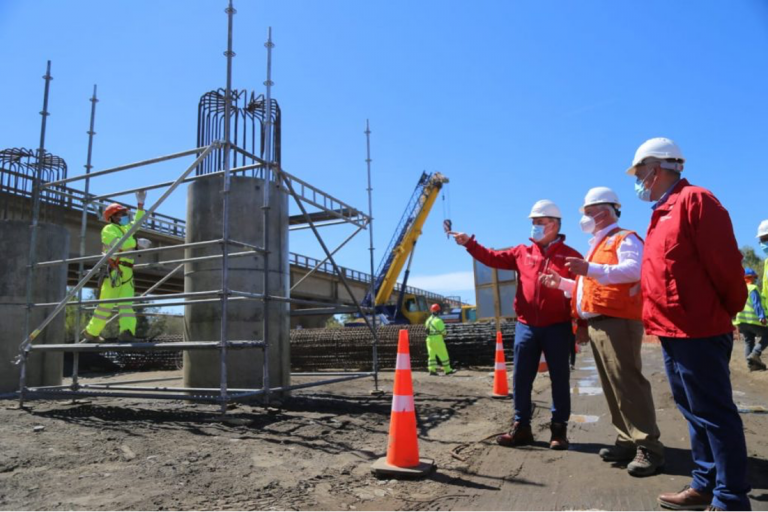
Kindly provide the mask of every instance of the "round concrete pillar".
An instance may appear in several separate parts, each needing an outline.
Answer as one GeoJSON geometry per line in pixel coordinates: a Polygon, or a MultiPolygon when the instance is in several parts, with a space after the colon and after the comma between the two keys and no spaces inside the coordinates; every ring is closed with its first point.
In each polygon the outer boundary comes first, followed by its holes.
{"type": "MultiPolygon", "coordinates": [[[[229,230],[232,239],[261,247],[264,228],[268,230],[270,241],[270,253],[268,257],[269,295],[285,297],[289,294],[288,229],[288,195],[276,183],[271,182],[269,226],[264,226],[262,213],[264,180],[245,177],[233,177],[231,182],[229,230]]],[[[222,238],[222,201],[223,177],[212,177],[193,182],[188,190],[186,243],[222,238]]],[[[284,302],[271,302],[266,309],[268,328],[270,387],[285,386],[290,384],[290,369],[289,304],[284,302]]],[[[262,301],[229,301],[228,306],[228,340],[262,340],[265,309],[262,301]]],[[[263,351],[259,349],[229,350],[227,361],[228,387],[249,388],[262,388],[263,379],[263,351]]],[[[221,303],[185,305],[185,339],[189,341],[218,341],[221,337],[221,303]]],[[[220,359],[217,350],[184,352],[184,385],[190,387],[218,388],[220,384],[220,359]]],[[[258,254],[252,256],[229,258],[229,290],[263,294],[264,255],[258,254]]],[[[185,292],[222,290],[222,259],[185,264],[185,292]]],[[[221,255],[221,246],[215,245],[202,248],[186,250],[186,257],[221,255]]],[[[229,253],[246,251],[248,249],[230,245],[229,253]]]]}
{"type": "MultiPolygon", "coordinates": [[[[30,237],[30,221],[2,220],[0,224],[0,252],[3,258],[2,270],[0,270],[0,355],[0,393],[18,391],[20,367],[11,363],[19,353],[19,346],[26,337],[24,330],[25,317],[27,267],[29,259],[30,237]]],[[[27,370],[27,386],[61,385],[62,381],[63,357],[62,353],[34,353],[29,356],[27,370]]],[[[66,291],[67,266],[36,268],[32,299],[34,303],[57,302],[64,298],[66,291]]],[[[69,233],[64,227],[48,224],[39,224],[37,234],[37,261],[63,259],[68,256],[69,242],[69,233]]],[[[65,316],[63,312],[48,326],[36,340],[34,344],[62,344],[65,339],[65,316]]],[[[33,308],[30,321],[30,329],[34,329],[52,312],[53,308],[33,308]]]]}

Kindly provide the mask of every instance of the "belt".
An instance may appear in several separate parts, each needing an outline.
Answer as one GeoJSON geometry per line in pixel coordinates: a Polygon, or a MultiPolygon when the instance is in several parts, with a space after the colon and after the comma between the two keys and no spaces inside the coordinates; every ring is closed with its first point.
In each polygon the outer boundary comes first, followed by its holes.
{"type": "Polygon", "coordinates": [[[119,265],[124,266],[129,268],[133,268],[134,267],[134,263],[125,262],[120,260],[119,265]]]}
{"type": "Polygon", "coordinates": [[[599,315],[599,316],[588,318],[587,321],[588,324],[597,323],[607,320],[614,319],[614,317],[612,317],[604,315],[599,315]]]}

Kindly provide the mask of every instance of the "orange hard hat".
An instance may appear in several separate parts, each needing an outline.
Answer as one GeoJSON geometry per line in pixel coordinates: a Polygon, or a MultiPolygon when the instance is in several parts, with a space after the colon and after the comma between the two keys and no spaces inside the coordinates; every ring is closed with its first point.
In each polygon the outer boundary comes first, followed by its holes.
{"type": "Polygon", "coordinates": [[[124,206],[117,203],[112,203],[105,209],[103,217],[104,221],[109,222],[111,217],[117,213],[123,211],[127,212],[129,210],[124,206]]]}
{"type": "Polygon", "coordinates": [[[435,303],[430,307],[430,310],[433,312],[439,312],[441,309],[440,305],[435,303]]]}

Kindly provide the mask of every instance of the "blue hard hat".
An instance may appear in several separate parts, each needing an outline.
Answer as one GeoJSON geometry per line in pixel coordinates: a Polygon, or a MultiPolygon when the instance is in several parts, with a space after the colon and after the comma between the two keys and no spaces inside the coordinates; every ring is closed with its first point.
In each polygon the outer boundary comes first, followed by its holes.
{"type": "Polygon", "coordinates": [[[746,268],[745,271],[745,277],[756,277],[758,276],[756,272],[752,269],[750,268],[746,268]]]}

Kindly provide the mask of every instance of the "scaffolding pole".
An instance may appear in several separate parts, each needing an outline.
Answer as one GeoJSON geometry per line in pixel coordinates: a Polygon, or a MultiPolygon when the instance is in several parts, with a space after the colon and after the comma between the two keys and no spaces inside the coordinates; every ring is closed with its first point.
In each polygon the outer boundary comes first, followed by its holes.
{"type": "Polygon", "coordinates": [[[227,359],[228,319],[229,275],[228,271],[229,259],[229,207],[231,180],[230,166],[231,148],[230,130],[232,102],[232,60],[235,55],[233,51],[233,18],[236,11],[233,6],[232,0],[230,0],[226,11],[228,23],[227,50],[225,54],[226,58],[226,80],[225,103],[224,136],[224,159],[222,219],[222,233],[223,243],[222,247],[221,302],[221,322],[220,357],[220,388],[221,412],[222,416],[226,413],[227,391],[227,359]]]}
{"type": "MultiPolygon", "coordinates": [[[[30,227],[29,265],[27,273],[26,288],[26,295],[27,307],[25,312],[24,329],[25,335],[30,336],[30,329],[32,305],[32,290],[34,282],[37,238],[37,231],[39,219],[40,201],[42,179],[42,172],[45,159],[45,141],[48,112],[48,105],[51,77],[51,60],[47,64],[46,74],[42,77],[45,81],[43,109],[40,113],[42,118],[41,123],[40,143],[36,165],[36,173],[33,183],[33,190],[32,221],[30,227]]],[[[24,397],[24,387],[26,380],[26,365],[27,357],[24,355],[20,375],[21,388],[20,393],[20,407],[23,407],[24,397]]]]}
{"type": "MultiPolygon", "coordinates": [[[[370,270],[371,274],[370,287],[371,307],[375,306],[375,280],[373,222],[372,197],[371,165],[370,140],[370,133],[369,121],[367,118],[365,131],[366,139],[366,155],[367,177],[368,211],[369,223],[368,222],[369,236],[370,270]]],[[[374,308],[374,312],[371,316],[371,329],[373,337],[372,356],[372,364],[374,376],[374,391],[378,393],[378,333],[376,329],[376,314],[374,308]]]]}
{"type": "MultiPolygon", "coordinates": [[[[98,102],[97,95],[97,85],[94,84],[92,99],[90,99],[91,105],[90,123],[88,133],[88,142],[86,164],[85,163],[86,176],[89,175],[92,169],[92,153],[94,136],[96,104],[98,102]]],[[[81,218],[79,255],[81,258],[85,256],[86,246],[87,220],[87,203],[90,187],[90,177],[85,178],[85,185],[81,218]]],[[[82,305],[78,305],[75,317],[74,330],[73,332],[76,338],[73,342],[77,343],[79,338],[82,333],[81,328],[81,316],[83,313],[82,305]]],[[[76,391],[78,387],[79,369],[79,354],[75,353],[73,357],[72,384],[71,388],[76,391]]],[[[84,275],[84,265],[81,261],[78,265],[78,281],[82,280],[84,275]]],[[[82,288],[77,292],[77,301],[82,302],[82,288]]]]}

